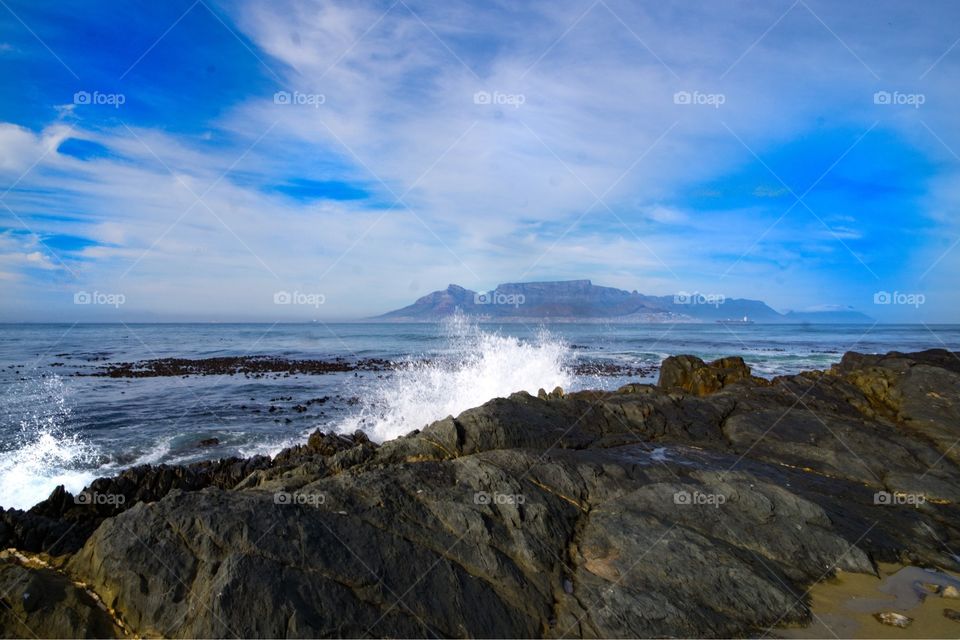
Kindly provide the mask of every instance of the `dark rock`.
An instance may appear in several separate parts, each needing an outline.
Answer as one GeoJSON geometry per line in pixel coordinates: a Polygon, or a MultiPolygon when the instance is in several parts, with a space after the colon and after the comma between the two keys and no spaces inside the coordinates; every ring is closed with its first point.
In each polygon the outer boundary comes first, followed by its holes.
{"type": "Polygon", "coordinates": [[[0,558],[0,637],[7,638],[37,637],[42,638],[124,638],[123,632],[95,598],[72,582],[64,575],[48,568],[24,565],[5,551],[0,558]]]}
{"type": "Polygon", "coordinates": [[[200,440],[197,445],[199,447],[210,447],[218,445],[221,441],[217,438],[213,437],[214,438],[209,438],[200,440]]]}
{"type": "Polygon", "coordinates": [[[958,437],[955,426],[960,422],[960,359],[956,354],[939,348],[918,353],[908,354],[892,352],[882,356],[853,353],[845,354],[840,363],[832,368],[832,373],[853,385],[864,397],[859,409],[867,414],[887,419],[913,429],[935,442],[940,450],[954,462],[960,462],[960,450],[953,446],[958,437]]]}
{"type": "Polygon", "coordinates": [[[205,461],[183,466],[145,465],[131,468],[114,477],[96,479],[83,493],[74,496],[59,485],[48,498],[25,512],[14,509],[0,509],[0,545],[31,552],[40,552],[56,555],[75,551],[104,519],[115,515],[142,501],[153,502],[175,489],[192,491],[211,486],[230,488],[255,471],[269,466],[271,460],[263,455],[247,459],[231,458],[215,461],[205,461]]]}
{"type": "Polygon", "coordinates": [[[393,368],[393,363],[382,359],[370,358],[351,362],[338,358],[331,361],[317,360],[294,360],[265,356],[228,356],[199,359],[167,358],[111,364],[86,375],[119,378],[162,377],[200,375],[243,375],[249,377],[260,378],[269,373],[283,374],[318,375],[359,370],[366,371],[383,371],[393,368]]]}
{"type": "Polygon", "coordinates": [[[696,356],[683,355],[667,357],[661,365],[659,383],[660,388],[679,390],[701,396],[716,392],[730,384],[742,381],[752,381],[758,384],[765,383],[761,379],[752,377],[750,369],[740,357],[721,358],[708,364],[696,356]]]}
{"type": "Polygon", "coordinates": [[[946,435],[956,430],[958,368],[942,352],[847,357],[835,369],[757,382],[738,358],[707,363],[685,356],[666,363],[659,386],[632,384],[612,392],[520,394],[494,400],[376,447],[361,432],[350,436],[319,431],[271,460],[223,461],[204,467],[145,467],[93,483],[88,491],[124,494],[124,505],[78,504],[62,489],[26,514],[14,517],[6,539],[42,547],[67,525],[77,523],[60,548],[68,575],[87,584],[139,634],[186,637],[449,636],[561,637],[744,636],[778,625],[809,623],[811,615],[803,595],[811,584],[836,570],[874,574],[879,560],[960,570],[950,549],[960,548],[960,472],[946,435]]]}
{"type": "Polygon", "coordinates": [[[313,460],[317,457],[326,458],[358,446],[373,449],[374,446],[364,432],[358,431],[351,435],[347,435],[324,431],[317,429],[309,436],[306,444],[287,448],[278,453],[273,460],[274,466],[287,465],[293,462],[303,462],[313,460]]]}

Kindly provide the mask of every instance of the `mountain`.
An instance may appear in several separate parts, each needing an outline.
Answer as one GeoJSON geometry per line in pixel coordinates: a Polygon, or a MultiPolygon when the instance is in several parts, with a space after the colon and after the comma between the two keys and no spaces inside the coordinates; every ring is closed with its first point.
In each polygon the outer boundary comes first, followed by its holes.
{"type": "Polygon", "coordinates": [[[781,314],[762,301],[746,299],[728,299],[720,295],[682,292],[672,296],[652,296],[615,288],[595,285],[589,279],[553,282],[505,283],[488,292],[477,292],[454,284],[421,297],[412,304],[374,318],[381,321],[414,322],[434,322],[459,312],[474,318],[506,322],[538,321],[555,322],[711,322],[721,320],[748,318],[757,323],[854,323],[871,322],[872,318],[848,308],[781,314]]]}

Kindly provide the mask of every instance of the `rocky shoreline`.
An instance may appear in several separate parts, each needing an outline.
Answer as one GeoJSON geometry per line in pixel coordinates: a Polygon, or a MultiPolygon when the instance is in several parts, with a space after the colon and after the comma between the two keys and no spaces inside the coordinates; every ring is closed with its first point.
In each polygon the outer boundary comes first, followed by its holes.
{"type": "Polygon", "coordinates": [[[28,511],[0,510],[0,625],[3,637],[234,637],[571,637],[754,636],[812,622],[807,589],[837,571],[875,575],[880,562],[960,571],[960,510],[960,355],[940,349],[920,353],[875,355],[848,353],[831,369],[765,380],[754,376],[739,357],[705,363],[689,355],[665,360],[658,385],[631,384],[614,391],[515,393],[377,446],[360,433],[347,436],[315,432],[307,442],[270,458],[230,459],[184,466],[143,466],[94,482],[77,497],[61,489],[28,511]]]}

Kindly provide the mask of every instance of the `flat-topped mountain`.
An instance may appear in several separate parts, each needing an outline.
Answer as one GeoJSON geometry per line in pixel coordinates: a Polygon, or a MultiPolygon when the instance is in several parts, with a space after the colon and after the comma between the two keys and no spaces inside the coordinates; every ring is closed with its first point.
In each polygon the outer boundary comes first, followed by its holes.
{"type": "Polygon", "coordinates": [[[470,317],[508,322],[532,320],[554,322],[702,322],[724,321],[770,323],[859,323],[872,321],[871,317],[851,309],[779,313],[761,301],[694,292],[680,292],[675,295],[655,296],[610,287],[594,285],[589,279],[552,282],[508,283],[498,285],[493,291],[478,292],[453,284],[442,290],[425,295],[410,305],[378,316],[377,320],[404,322],[434,322],[459,312],[470,317]]]}

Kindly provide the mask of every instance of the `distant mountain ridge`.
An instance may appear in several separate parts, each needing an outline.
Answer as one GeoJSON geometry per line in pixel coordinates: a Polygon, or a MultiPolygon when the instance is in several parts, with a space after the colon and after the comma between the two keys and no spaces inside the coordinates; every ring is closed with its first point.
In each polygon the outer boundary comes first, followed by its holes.
{"type": "Polygon", "coordinates": [[[551,282],[507,283],[498,285],[493,291],[477,292],[454,284],[421,297],[412,304],[374,318],[383,321],[412,322],[436,322],[459,311],[468,317],[505,322],[541,321],[554,322],[709,322],[747,318],[756,323],[853,323],[873,322],[869,316],[851,309],[779,313],[762,301],[737,298],[730,299],[720,295],[682,292],[672,296],[652,296],[610,287],[594,285],[589,279],[551,282]]]}

